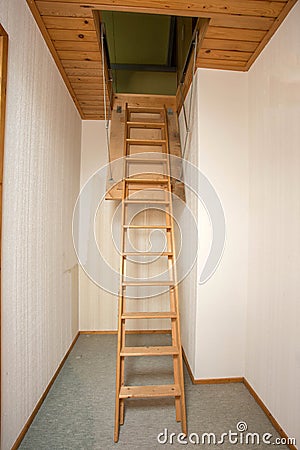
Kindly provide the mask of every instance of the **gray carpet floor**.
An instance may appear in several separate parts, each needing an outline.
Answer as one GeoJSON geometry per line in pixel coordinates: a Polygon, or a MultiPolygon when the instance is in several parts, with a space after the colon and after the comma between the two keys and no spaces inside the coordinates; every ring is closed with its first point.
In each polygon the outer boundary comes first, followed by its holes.
{"type": "MultiPolygon", "coordinates": [[[[20,446],[24,450],[84,450],[113,449],[135,449],[184,448],[179,442],[170,443],[170,433],[181,433],[180,425],[175,420],[174,399],[126,400],[125,423],[120,428],[120,439],[116,445],[113,441],[115,389],[116,335],[81,335],[74,347],[20,446]],[[168,429],[168,443],[164,444],[158,442],[157,435],[168,429]]],[[[271,443],[278,435],[266,416],[249,393],[243,384],[193,385],[185,370],[186,401],[189,433],[197,433],[200,438],[200,448],[210,449],[216,447],[225,450],[239,450],[248,448],[252,450],[270,449],[270,445],[253,443],[230,443],[226,437],[223,444],[214,445],[206,443],[201,445],[202,433],[215,433],[218,441],[223,433],[237,431],[236,424],[241,421],[247,422],[248,429],[246,433],[238,433],[239,438],[247,433],[272,433],[271,443]]],[[[126,384],[162,384],[172,382],[172,363],[170,357],[142,357],[127,358],[126,384]]],[[[170,337],[166,335],[129,335],[127,345],[151,345],[168,344],[170,337]]],[[[276,449],[287,449],[286,445],[276,445],[276,449]]],[[[198,447],[189,442],[185,447],[198,447]]]]}

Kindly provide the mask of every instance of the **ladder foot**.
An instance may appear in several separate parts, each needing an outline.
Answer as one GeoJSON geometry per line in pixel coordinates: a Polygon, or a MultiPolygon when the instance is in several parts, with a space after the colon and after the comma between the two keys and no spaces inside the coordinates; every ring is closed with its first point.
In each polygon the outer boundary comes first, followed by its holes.
{"type": "Polygon", "coordinates": [[[124,411],[125,409],[124,400],[120,400],[120,425],[123,425],[124,423],[124,411]]]}
{"type": "Polygon", "coordinates": [[[181,402],[180,398],[175,398],[175,402],[176,416],[176,420],[177,422],[181,422],[181,402]]]}
{"type": "Polygon", "coordinates": [[[114,437],[114,442],[117,443],[119,439],[119,425],[116,430],[115,428],[114,437]]]}
{"type": "Polygon", "coordinates": [[[181,424],[182,432],[187,435],[187,421],[185,408],[185,404],[183,404],[182,407],[183,408],[182,411],[182,417],[181,424]]]}

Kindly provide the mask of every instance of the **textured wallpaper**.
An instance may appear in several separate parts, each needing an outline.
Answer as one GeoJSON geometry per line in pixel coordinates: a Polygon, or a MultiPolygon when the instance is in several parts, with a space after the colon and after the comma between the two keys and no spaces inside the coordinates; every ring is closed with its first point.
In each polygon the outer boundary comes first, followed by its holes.
{"type": "Polygon", "coordinates": [[[246,377],[284,430],[291,437],[296,438],[298,449],[300,442],[300,305],[299,298],[300,236],[299,232],[300,214],[300,186],[299,181],[300,159],[300,130],[299,126],[300,108],[300,4],[299,1],[252,68],[249,74],[249,132],[250,137],[249,160],[250,170],[249,283],[247,321],[247,340],[246,377]]]}
{"type": "Polygon", "coordinates": [[[3,275],[2,312],[3,360],[2,449],[7,450],[11,447],[57,368],[78,330],[77,265],[72,243],[71,224],[73,208],[79,189],[80,173],[81,121],[49,52],[25,2],[18,0],[0,0],[1,23],[9,34],[9,53],[4,174],[2,275],[3,275]]]}

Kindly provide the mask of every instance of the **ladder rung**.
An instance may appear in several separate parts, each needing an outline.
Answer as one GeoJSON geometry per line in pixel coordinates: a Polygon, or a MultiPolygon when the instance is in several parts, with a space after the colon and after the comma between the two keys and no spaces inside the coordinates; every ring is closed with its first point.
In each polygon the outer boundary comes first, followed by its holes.
{"type": "Polygon", "coordinates": [[[159,256],[173,256],[173,252],[126,252],[122,253],[122,256],[159,256]]]}
{"type": "Polygon", "coordinates": [[[126,138],[126,140],[127,144],[132,145],[143,145],[148,146],[146,145],[158,146],[162,145],[166,143],[166,140],[162,139],[138,139],[126,138]]]}
{"type": "Polygon", "coordinates": [[[123,228],[128,229],[163,229],[167,229],[167,230],[172,228],[171,226],[163,225],[123,225],[123,228]]]}
{"type": "Polygon", "coordinates": [[[169,311],[171,312],[127,312],[122,314],[122,319],[161,319],[168,318],[172,319],[177,318],[177,316],[176,312],[173,312],[169,311]]]}
{"type": "Polygon", "coordinates": [[[138,164],[136,163],[147,164],[163,164],[167,163],[167,158],[135,158],[131,156],[127,156],[126,158],[126,162],[129,163],[133,163],[138,164]]]}
{"type": "Polygon", "coordinates": [[[169,180],[167,179],[148,179],[142,178],[144,179],[134,178],[126,178],[125,181],[129,183],[144,184],[167,184],[169,180]]]}
{"type": "Polygon", "coordinates": [[[152,107],[141,107],[135,106],[137,107],[129,107],[127,108],[128,112],[132,113],[133,112],[142,113],[146,113],[150,112],[151,113],[156,113],[154,112],[160,113],[164,111],[164,108],[152,107]]]}
{"type": "Polygon", "coordinates": [[[134,282],[128,281],[124,281],[122,284],[122,286],[174,286],[174,282],[172,281],[150,281],[144,280],[146,281],[138,281],[134,282]]]}
{"type": "Polygon", "coordinates": [[[178,355],[179,353],[178,348],[174,346],[159,346],[155,347],[123,347],[120,353],[120,356],[159,356],[174,355],[178,355]]]}
{"type": "Polygon", "coordinates": [[[131,398],[143,398],[166,397],[179,397],[181,394],[179,385],[164,385],[142,386],[122,386],[120,390],[119,398],[124,398],[122,399],[131,398]]]}
{"type": "Polygon", "coordinates": [[[165,122],[156,122],[142,121],[138,122],[132,121],[127,121],[127,126],[131,127],[132,128],[138,128],[155,129],[159,129],[166,126],[165,122]]]}
{"type": "Polygon", "coordinates": [[[124,203],[127,204],[163,204],[167,205],[171,203],[169,201],[157,200],[140,199],[138,200],[124,200],[124,203]]]}

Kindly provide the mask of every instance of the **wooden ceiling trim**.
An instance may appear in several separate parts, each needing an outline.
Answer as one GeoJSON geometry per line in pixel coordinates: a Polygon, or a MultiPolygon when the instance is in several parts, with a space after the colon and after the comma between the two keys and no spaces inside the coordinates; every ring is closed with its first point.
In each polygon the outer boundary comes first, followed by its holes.
{"type": "Polygon", "coordinates": [[[228,50],[251,52],[252,52],[256,50],[258,44],[257,42],[243,41],[224,40],[220,39],[204,39],[203,41],[202,48],[205,49],[228,50]]]}
{"type": "Polygon", "coordinates": [[[104,120],[103,115],[103,111],[101,112],[93,112],[87,111],[83,120],[104,120]]]}
{"type": "Polygon", "coordinates": [[[80,28],[64,30],[59,29],[47,28],[49,34],[52,40],[57,41],[67,41],[84,42],[88,42],[97,43],[97,35],[95,31],[87,30],[80,29],[80,28]]]}
{"type": "Polygon", "coordinates": [[[103,114],[99,115],[101,114],[97,115],[90,115],[86,114],[84,118],[86,120],[103,120],[103,114]]]}
{"type": "Polygon", "coordinates": [[[76,94],[79,101],[81,102],[82,99],[97,99],[97,98],[103,101],[103,97],[104,91],[102,87],[97,86],[97,88],[93,87],[95,86],[94,83],[91,87],[89,86],[85,86],[81,84],[77,83],[72,83],[73,88],[76,94]]]}
{"type": "Polygon", "coordinates": [[[83,106],[84,115],[85,114],[97,114],[102,112],[103,108],[102,106],[98,105],[92,105],[90,106],[83,106]]]}
{"type": "Polygon", "coordinates": [[[208,17],[213,17],[213,14],[232,14],[275,18],[278,16],[288,0],[271,1],[259,0],[241,0],[237,1],[211,0],[208,4],[207,0],[198,0],[196,3],[189,0],[172,0],[168,1],[146,0],[101,0],[91,0],[83,4],[82,0],[74,0],[68,3],[62,3],[61,0],[54,0],[51,2],[40,0],[37,3],[39,9],[43,15],[59,15],[63,13],[63,10],[68,10],[68,16],[78,15],[78,5],[88,14],[88,9],[92,8],[100,10],[112,10],[164,14],[171,14],[185,16],[208,17]]]}
{"type": "Polygon", "coordinates": [[[81,102],[81,104],[83,108],[88,107],[86,108],[91,107],[92,107],[96,106],[102,108],[103,110],[103,105],[101,101],[99,100],[94,101],[92,100],[85,100],[81,102]]]}
{"type": "MultiPolygon", "coordinates": [[[[95,95],[90,97],[88,96],[81,96],[81,104],[83,105],[84,103],[88,104],[92,104],[89,102],[94,102],[97,97],[95,95]]],[[[102,107],[103,105],[103,92],[100,98],[100,95],[99,98],[99,102],[101,102],[102,107]]]]}
{"type": "Polygon", "coordinates": [[[83,103],[82,101],[82,108],[85,109],[91,107],[95,107],[93,108],[98,109],[100,106],[102,109],[103,105],[103,92],[101,96],[98,100],[95,100],[96,97],[93,98],[93,100],[87,101],[86,99],[83,103]]]}
{"type": "Polygon", "coordinates": [[[101,69],[100,67],[96,69],[92,68],[87,68],[89,69],[83,68],[79,68],[73,67],[67,68],[69,67],[65,67],[65,71],[69,78],[73,76],[80,77],[97,77],[99,78],[102,74],[101,69]]]}
{"type": "Polygon", "coordinates": [[[220,50],[210,49],[200,49],[198,59],[202,60],[207,59],[218,59],[222,61],[223,60],[240,61],[244,61],[245,63],[248,61],[252,54],[251,52],[233,51],[220,50]]]}
{"type": "Polygon", "coordinates": [[[241,29],[221,27],[214,27],[210,26],[208,29],[205,37],[215,39],[224,39],[241,41],[245,41],[260,42],[265,36],[267,32],[265,31],[259,30],[241,29]]]}
{"type": "Polygon", "coordinates": [[[74,89],[77,93],[79,99],[82,99],[84,95],[85,100],[86,99],[99,99],[103,101],[103,92],[104,92],[102,87],[96,89],[87,87],[85,89],[79,86],[75,86],[74,84],[74,89]]]}
{"type": "Polygon", "coordinates": [[[81,117],[83,118],[83,113],[80,104],[77,99],[70,82],[65,72],[59,57],[54,46],[41,17],[34,1],[35,0],[27,0],[27,3],[32,13],[41,32],[45,40],[53,58],[63,79],[70,94],[74,102],[81,117]]]}
{"type": "Polygon", "coordinates": [[[102,98],[101,100],[99,100],[94,98],[91,100],[83,100],[81,101],[81,105],[84,109],[85,106],[90,106],[97,105],[102,106],[103,104],[102,98]]]}
{"type": "Polygon", "coordinates": [[[89,116],[91,115],[96,116],[97,114],[97,118],[100,119],[101,119],[101,116],[103,116],[103,112],[102,111],[86,110],[85,113],[85,120],[91,120],[89,116]]]}
{"type": "Polygon", "coordinates": [[[280,15],[279,15],[270,29],[261,41],[256,50],[250,57],[246,66],[246,70],[248,70],[270,40],[288,14],[297,2],[297,0],[288,0],[285,6],[280,15]]]}
{"type": "MultiPolygon", "coordinates": [[[[86,105],[86,106],[94,104],[90,102],[93,102],[95,98],[98,98],[96,97],[91,98],[93,99],[85,98],[79,103],[83,106],[86,105]]],[[[103,106],[103,95],[100,96],[102,97],[99,97],[101,103],[100,104],[101,108],[104,109],[103,106]]]]}
{"type": "Polygon", "coordinates": [[[78,97],[79,100],[86,99],[93,99],[98,98],[103,100],[103,89],[85,89],[85,90],[78,88],[75,87],[78,97]]]}
{"type": "MultiPolygon", "coordinates": [[[[82,105],[83,111],[85,107],[90,106],[94,106],[94,109],[99,107],[100,106],[102,110],[102,113],[104,113],[103,106],[103,95],[102,93],[101,100],[102,98],[100,105],[98,104],[91,103],[87,102],[86,104],[82,105]]],[[[99,113],[98,109],[95,112],[99,113]]]]}
{"type": "Polygon", "coordinates": [[[233,15],[221,15],[212,18],[210,22],[210,26],[217,27],[243,28],[257,30],[261,30],[268,31],[273,24],[275,19],[274,18],[260,17],[233,15]]]}
{"type": "Polygon", "coordinates": [[[62,59],[61,61],[63,66],[66,68],[88,69],[97,69],[101,70],[101,63],[98,61],[78,60],[75,59],[71,60],[64,60],[62,59]]]}
{"type": "MultiPolygon", "coordinates": [[[[61,2],[57,3],[52,1],[41,1],[39,0],[35,2],[38,9],[42,17],[43,16],[50,16],[67,17],[86,18],[93,19],[92,6],[87,6],[74,3],[66,2],[65,3],[61,2]]],[[[29,1],[34,1],[32,0],[26,0],[29,1]]]]}
{"type": "Polygon", "coordinates": [[[70,76],[69,79],[72,84],[75,83],[79,83],[81,84],[90,86],[94,84],[98,86],[100,86],[102,81],[102,77],[101,79],[100,76],[96,77],[84,76],[79,77],[77,76],[70,76]]]}
{"type": "MultiPolygon", "coordinates": [[[[93,106],[94,109],[94,113],[99,113],[99,109],[95,110],[95,106],[98,108],[100,106],[102,111],[102,115],[104,113],[103,106],[103,102],[99,105],[93,105],[95,104],[89,103],[82,105],[82,107],[85,112],[86,115],[86,110],[84,108],[86,107],[93,106]]],[[[93,112],[89,111],[89,114],[92,114],[93,112]]]]}
{"type": "Polygon", "coordinates": [[[103,105],[103,99],[104,93],[103,89],[83,89],[77,88],[75,85],[74,89],[77,95],[78,100],[81,105],[82,101],[98,100],[101,101],[103,105]]]}
{"type": "MultiPolygon", "coordinates": [[[[268,31],[274,22],[275,18],[265,17],[260,17],[232,14],[223,14],[219,13],[209,14],[202,12],[202,17],[212,17],[210,24],[212,26],[219,26],[237,28],[247,28],[255,30],[263,30],[268,31]]],[[[62,6],[62,11],[60,11],[61,16],[43,16],[43,19],[47,28],[59,29],[88,30],[95,30],[95,25],[93,19],[86,17],[73,17],[63,16],[63,13],[67,11],[62,6]]]]}
{"type": "Polygon", "coordinates": [[[203,68],[214,69],[212,68],[224,70],[242,71],[246,71],[246,64],[244,61],[240,61],[224,60],[220,61],[219,59],[201,59],[198,67],[203,68]]]}
{"type": "MultiPolygon", "coordinates": [[[[89,103],[88,99],[86,102],[87,103],[82,103],[82,107],[84,108],[86,106],[93,106],[93,103],[89,103]]],[[[100,105],[103,111],[104,114],[103,102],[102,100],[102,103],[100,105]]]]}
{"type": "Polygon", "coordinates": [[[95,32],[95,27],[94,20],[92,19],[80,17],[81,18],[67,17],[63,17],[43,16],[43,20],[45,25],[47,29],[68,30],[76,30],[91,31],[95,32]]]}
{"type": "Polygon", "coordinates": [[[100,88],[100,83],[91,83],[87,84],[86,82],[81,81],[73,81],[72,84],[74,90],[82,90],[91,91],[89,90],[102,91],[103,93],[103,89],[102,85],[100,88]]]}
{"type": "Polygon", "coordinates": [[[81,61],[89,61],[100,62],[101,60],[101,56],[99,50],[98,52],[94,51],[95,52],[86,51],[59,50],[57,53],[61,60],[72,60],[77,59],[81,61]]]}
{"type": "Polygon", "coordinates": [[[62,41],[54,40],[53,43],[57,51],[65,51],[94,52],[99,53],[99,47],[98,42],[91,42],[69,41],[62,41]]]}

